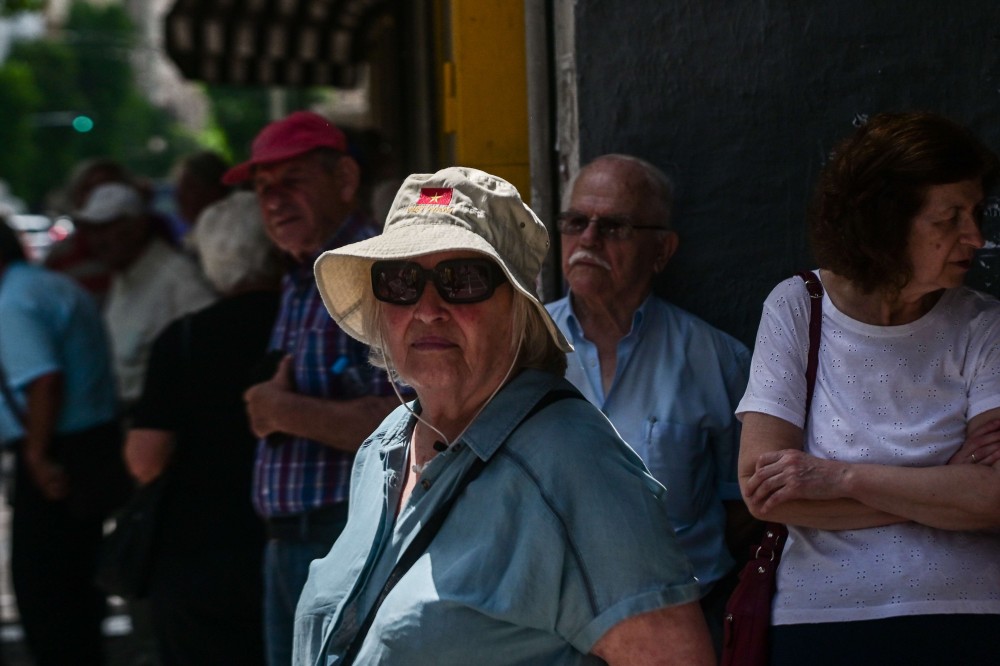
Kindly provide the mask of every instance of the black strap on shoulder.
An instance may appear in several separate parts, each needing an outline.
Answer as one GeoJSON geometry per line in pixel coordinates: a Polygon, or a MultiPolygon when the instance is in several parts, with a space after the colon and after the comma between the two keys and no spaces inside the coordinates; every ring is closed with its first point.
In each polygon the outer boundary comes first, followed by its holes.
{"type": "MultiPolygon", "coordinates": [[[[349,666],[353,663],[383,601],[407,571],[426,550],[447,517],[454,503],[472,481],[478,477],[488,462],[477,456],[450,497],[445,501],[425,524],[417,535],[411,542],[389,575],[383,588],[345,653],[341,663],[345,666],[349,666]]],[[[586,399],[575,389],[553,389],[543,396],[514,428],[513,432],[536,414],[553,403],[570,398],[586,399]]]]}
{"type": "Polygon", "coordinates": [[[811,306],[810,311],[808,361],[806,370],[807,392],[805,409],[807,416],[811,407],[818,367],[818,357],[822,319],[822,300],[824,292],[822,285],[817,275],[811,271],[803,271],[797,274],[804,282],[809,294],[811,306]]]}

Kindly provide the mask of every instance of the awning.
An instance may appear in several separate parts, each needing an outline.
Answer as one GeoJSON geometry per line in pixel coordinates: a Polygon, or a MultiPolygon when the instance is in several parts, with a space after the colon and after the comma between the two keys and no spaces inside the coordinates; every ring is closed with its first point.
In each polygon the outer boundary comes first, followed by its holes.
{"type": "Polygon", "coordinates": [[[177,0],[165,18],[165,40],[167,52],[186,78],[216,84],[294,86],[325,85],[339,87],[354,87],[358,81],[358,65],[365,60],[365,43],[369,29],[385,12],[390,0],[177,0]]]}

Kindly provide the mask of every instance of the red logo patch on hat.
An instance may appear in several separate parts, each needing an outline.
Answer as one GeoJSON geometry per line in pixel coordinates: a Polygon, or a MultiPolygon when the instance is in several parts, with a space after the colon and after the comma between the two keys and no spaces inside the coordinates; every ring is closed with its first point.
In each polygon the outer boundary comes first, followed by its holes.
{"type": "Polygon", "coordinates": [[[453,190],[452,188],[421,188],[416,204],[443,205],[447,205],[451,203],[453,190]]]}

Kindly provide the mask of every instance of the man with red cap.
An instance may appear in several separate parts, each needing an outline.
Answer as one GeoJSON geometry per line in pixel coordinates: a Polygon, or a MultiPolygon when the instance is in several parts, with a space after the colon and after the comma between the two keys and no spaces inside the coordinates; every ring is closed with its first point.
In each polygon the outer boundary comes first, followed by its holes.
{"type": "Polygon", "coordinates": [[[251,159],[227,171],[222,180],[228,185],[252,180],[269,238],[290,258],[290,267],[283,280],[281,305],[269,346],[282,356],[273,378],[250,388],[245,395],[251,426],[259,440],[254,473],[254,504],[268,527],[268,541],[264,555],[265,583],[265,638],[269,663],[274,666],[291,664],[294,611],[312,560],[326,555],[346,522],[350,472],[355,451],[398,402],[393,396],[386,374],[368,364],[368,348],[348,336],[327,315],[313,276],[313,262],[322,252],[370,237],[378,233],[358,210],[359,166],[349,154],[344,132],[316,113],[299,111],[264,127],[252,144],[251,159]]]}

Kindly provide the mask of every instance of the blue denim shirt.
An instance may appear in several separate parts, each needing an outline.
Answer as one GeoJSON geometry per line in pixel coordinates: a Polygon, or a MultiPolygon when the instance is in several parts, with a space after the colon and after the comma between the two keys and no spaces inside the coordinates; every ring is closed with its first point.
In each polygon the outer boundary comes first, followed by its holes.
{"type": "Polygon", "coordinates": [[[604,393],[597,347],[583,336],[569,296],[546,306],[577,352],[568,355],[567,378],[610,419],[624,440],[636,450],[655,478],[667,488],[667,510],[686,555],[690,558],[704,593],[734,565],[724,540],[726,516],[722,500],[741,500],[737,479],[740,426],[733,413],[748,383],[749,353],[744,345],[692,315],[655,296],[648,297],[634,314],[632,330],[618,343],[616,373],[608,394],[604,393]]]}
{"type": "Polygon", "coordinates": [[[397,409],[361,447],[353,470],[348,525],[326,558],[314,561],[296,613],[294,664],[336,665],[373,604],[390,571],[427,519],[450,496],[476,456],[489,461],[481,475],[467,486],[429,547],[387,596],[359,652],[357,664],[577,664],[602,663],[587,653],[607,630],[632,615],[696,600],[699,592],[691,568],[678,547],[665,510],[663,490],[595,408],[584,400],[566,399],[551,404],[518,427],[521,420],[551,388],[568,388],[567,382],[548,373],[526,370],[505,386],[454,447],[432,459],[399,516],[393,516],[402,488],[402,474],[414,418],[402,408],[397,409]]]}

